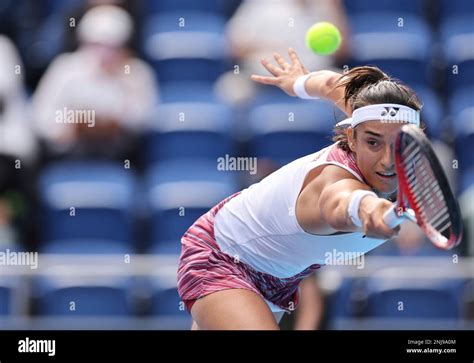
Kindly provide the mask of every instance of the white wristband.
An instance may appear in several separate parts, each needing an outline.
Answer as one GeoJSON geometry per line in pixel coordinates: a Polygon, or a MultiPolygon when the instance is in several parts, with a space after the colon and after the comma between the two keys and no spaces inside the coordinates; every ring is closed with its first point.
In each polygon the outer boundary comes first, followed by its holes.
{"type": "Polygon", "coordinates": [[[295,93],[299,98],[306,99],[317,99],[320,97],[314,97],[310,95],[306,92],[305,85],[306,81],[317,72],[311,72],[311,73],[298,77],[296,81],[294,82],[293,89],[295,93]]]}
{"type": "Polygon", "coordinates": [[[359,207],[362,199],[367,196],[370,195],[377,197],[378,197],[374,192],[365,190],[357,190],[351,194],[353,194],[353,195],[349,203],[348,208],[348,214],[355,226],[360,227],[362,227],[362,223],[359,216],[359,207]]]}

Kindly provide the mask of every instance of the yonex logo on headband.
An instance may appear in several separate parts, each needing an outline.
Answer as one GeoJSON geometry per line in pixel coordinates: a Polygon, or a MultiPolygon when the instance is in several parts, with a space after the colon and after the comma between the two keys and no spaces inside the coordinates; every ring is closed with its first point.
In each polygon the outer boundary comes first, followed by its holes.
{"type": "Polygon", "coordinates": [[[394,104],[377,104],[362,107],[354,111],[352,117],[351,125],[353,128],[359,124],[367,121],[378,120],[384,123],[400,123],[400,122],[413,124],[419,127],[420,119],[420,112],[404,105],[394,104]]]}
{"type": "Polygon", "coordinates": [[[381,114],[381,117],[388,116],[392,117],[396,116],[399,110],[399,109],[397,106],[396,108],[392,107],[384,107],[384,109],[381,114]]]}

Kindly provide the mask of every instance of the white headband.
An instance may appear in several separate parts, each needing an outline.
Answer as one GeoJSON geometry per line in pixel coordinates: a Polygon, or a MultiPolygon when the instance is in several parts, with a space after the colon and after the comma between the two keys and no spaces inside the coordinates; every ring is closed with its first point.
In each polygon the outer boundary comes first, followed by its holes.
{"type": "Polygon", "coordinates": [[[360,123],[372,120],[379,120],[383,123],[399,123],[403,122],[420,126],[420,112],[413,109],[407,106],[398,104],[378,104],[361,107],[353,111],[351,125],[354,129],[360,123]]]}
{"type": "Polygon", "coordinates": [[[337,123],[336,126],[351,126],[352,124],[352,118],[347,118],[337,123]]]}

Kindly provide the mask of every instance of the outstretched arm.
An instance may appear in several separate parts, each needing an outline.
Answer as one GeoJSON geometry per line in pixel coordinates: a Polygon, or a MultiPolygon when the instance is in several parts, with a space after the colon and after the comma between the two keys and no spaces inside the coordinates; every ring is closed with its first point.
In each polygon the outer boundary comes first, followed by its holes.
{"type": "MultiPolygon", "coordinates": [[[[309,73],[309,71],[303,66],[296,53],[291,47],[288,52],[290,59],[290,64],[278,53],[273,54],[274,58],[278,65],[277,67],[265,59],[260,62],[273,76],[266,76],[252,75],[251,79],[261,84],[272,85],[280,88],[290,96],[296,96],[293,89],[293,86],[298,77],[309,73]]],[[[335,88],[341,78],[341,74],[327,70],[322,70],[314,73],[306,82],[305,85],[306,92],[313,97],[321,97],[333,101],[346,115],[351,116],[352,110],[345,105],[343,100],[344,88],[335,88]]]]}
{"type": "Polygon", "coordinates": [[[383,217],[385,212],[394,206],[391,202],[375,195],[366,195],[359,199],[358,207],[355,197],[363,191],[372,191],[368,185],[358,180],[351,174],[338,166],[327,165],[302,191],[297,200],[296,215],[299,224],[308,232],[316,234],[330,234],[336,231],[347,232],[363,231],[369,237],[387,239],[398,233],[398,228],[390,229],[385,223],[383,217]],[[354,224],[353,219],[355,215],[359,216],[361,228],[354,224]]]}
{"type": "Polygon", "coordinates": [[[385,212],[391,208],[393,204],[385,199],[369,195],[364,197],[360,202],[359,209],[355,212],[358,214],[362,224],[362,228],[356,227],[352,221],[348,213],[349,204],[355,193],[361,190],[370,190],[368,186],[353,179],[345,179],[325,187],[319,196],[318,206],[321,210],[322,218],[326,223],[336,230],[341,231],[359,231],[362,229],[368,237],[384,239],[388,239],[398,234],[399,228],[391,229],[385,224],[383,217],[385,212]]]}

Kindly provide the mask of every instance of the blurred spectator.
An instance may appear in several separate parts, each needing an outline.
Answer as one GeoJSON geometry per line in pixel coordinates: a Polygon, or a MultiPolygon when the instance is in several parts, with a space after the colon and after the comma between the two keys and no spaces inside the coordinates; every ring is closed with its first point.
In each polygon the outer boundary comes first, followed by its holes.
{"type": "Polygon", "coordinates": [[[134,15],[135,20],[138,16],[138,9],[141,2],[130,0],[62,0],[58,1],[46,0],[23,0],[19,1],[9,0],[1,0],[0,5],[0,32],[9,36],[17,46],[22,57],[26,71],[25,81],[28,90],[34,90],[47,67],[58,54],[76,50],[77,46],[76,33],[77,25],[84,14],[90,7],[107,4],[119,5],[134,15]]]}
{"type": "Polygon", "coordinates": [[[60,55],[52,63],[43,77],[34,96],[33,103],[39,134],[45,139],[49,151],[54,155],[59,155],[114,158],[121,159],[133,153],[136,138],[144,128],[149,120],[152,108],[157,99],[157,91],[153,72],[147,64],[131,55],[126,45],[133,31],[132,19],[125,10],[115,6],[105,5],[95,7],[88,11],[81,20],[78,26],[78,36],[80,45],[77,51],[60,55]]]}
{"type": "MultiPolygon", "coordinates": [[[[64,27],[64,36],[63,43],[64,51],[69,52],[76,50],[79,46],[78,41],[79,40],[76,33],[77,27],[70,25],[70,20],[74,19],[76,24],[79,24],[82,18],[88,10],[94,7],[104,5],[112,5],[117,6],[127,11],[127,12],[132,18],[135,25],[140,21],[140,13],[142,4],[143,3],[131,0],[84,0],[73,6],[66,8],[62,23],[64,27]]],[[[137,49],[138,42],[137,31],[133,31],[127,45],[135,51],[137,49]]]]}
{"type": "Polygon", "coordinates": [[[23,66],[18,53],[14,45],[7,37],[0,35],[0,131],[1,136],[0,149],[1,154],[7,155],[21,159],[23,162],[31,165],[33,163],[36,151],[36,141],[31,129],[26,111],[26,101],[23,84],[23,66]]]}
{"type": "Polygon", "coordinates": [[[10,247],[26,239],[28,226],[27,216],[31,192],[31,184],[30,174],[34,165],[37,148],[37,143],[31,128],[26,110],[26,104],[23,81],[23,67],[15,45],[6,37],[0,34],[0,247],[10,247]]]}
{"type": "Polygon", "coordinates": [[[221,77],[217,85],[217,92],[227,101],[233,103],[247,102],[254,94],[256,86],[249,80],[250,74],[262,74],[262,67],[259,61],[263,58],[270,59],[275,51],[288,58],[287,50],[290,46],[295,49],[306,68],[311,71],[334,68],[336,62],[341,63],[346,60],[348,53],[348,27],[343,5],[339,0],[297,0],[293,1],[281,0],[244,0],[228,23],[227,34],[232,55],[239,66],[240,77],[230,72],[221,77]],[[340,29],[343,41],[339,50],[332,56],[318,56],[306,48],[305,41],[305,33],[315,22],[328,21],[333,23],[340,29]]]}

